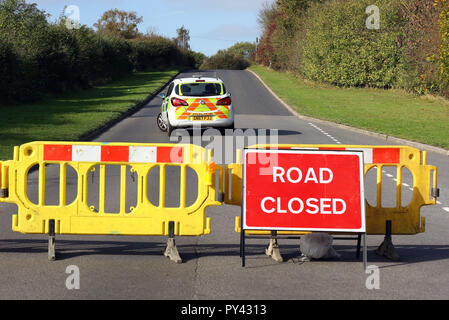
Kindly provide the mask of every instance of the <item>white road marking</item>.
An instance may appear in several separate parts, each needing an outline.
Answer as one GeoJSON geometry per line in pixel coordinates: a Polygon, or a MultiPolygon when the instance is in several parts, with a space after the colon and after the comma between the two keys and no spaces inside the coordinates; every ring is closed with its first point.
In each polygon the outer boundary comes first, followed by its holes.
{"type": "Polygon", "coordinates": [[[326,132],[322,129],[314,124],[310,122],[309,121],[309,125],[313,127],[328,137],[336,143],[338,144],[342,144],[341,142],[334,137],[328,133],[326,132]]]}
{"type": "MultiPolygon", "coordinates": [[[[309,121],[309,125],[313,127],[338,144],[341,144],[341,142],[339,141],[331,135],[319,127],[314,124],[310,122],[309,121]]],[[[387,174],[385,170],[382,170],[382,171],[387,177],[392,178],[393,181],[397,182],[397,179],[392,177],[394,176],[388,173],[387,174]]],[[[410,191],[414,191],[414,187],[410,187],[410,185],[406,183],[402,183],[403,186],[408,188],[410,191]]],[[[443,207],[442,209],[448,212],[449,212],[449,207],[443,207]]],[[[443,204],[439,201],[436,201],[437,204],[443,204]]]]}

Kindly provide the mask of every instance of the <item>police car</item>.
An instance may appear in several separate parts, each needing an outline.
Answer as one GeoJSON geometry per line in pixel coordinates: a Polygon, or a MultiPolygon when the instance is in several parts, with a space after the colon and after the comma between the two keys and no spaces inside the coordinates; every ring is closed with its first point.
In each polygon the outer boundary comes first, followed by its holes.
{"type": "Polygon", "coordinates": [[[157,123],[160,130],[165,131],[170,135],[175,128],[187,128],[192,127],[196,124],[202,127],[214,127],[222,130],[227,129],[234,129],[234,114],[231,102],[231,95],[227,90],[222,80],[217,77],[202,77],[199,75],[186,78],[181,78],[173,80],[168,87],[167,92],[159,95],[163,100],[160,113],[157,118],[157,123]]]}

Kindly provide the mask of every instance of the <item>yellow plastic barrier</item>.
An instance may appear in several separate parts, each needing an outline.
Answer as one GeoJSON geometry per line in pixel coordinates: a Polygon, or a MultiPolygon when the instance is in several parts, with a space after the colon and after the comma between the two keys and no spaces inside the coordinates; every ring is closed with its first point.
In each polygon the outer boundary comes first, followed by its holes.
{"type": "MultiPolygon", "coordinates": [[[[315,145],[293,144],[281,144],[277,145],[254,145],[249,148],[272,148],[295,149],[338,150],[362,150],[364,154],[364,170],[366,175],[371,168],[377,168],[376,188],[377,192],[377,204],[372,206],[366,200],[366,220],[367,234],[385,234],[387,221],[391,221],[391,234],[417,234],[425,231],[425,218],[420,216],[420,210],[422,206],[436,204],[437,178],[437,167],[426,164],[427,154],[415,148],[404,146],[378,146],[356,145],[315,145]],[[386,167],[396,167],[396,207],[382,207],[382,170],[386,167]],[[413,196],[410,202],[406,206],[402,206],[402,191],[403,185],[402,168],[407,168],[413,176],[413,196]]],[[[242,192],[242,166],[239,153],[236,163],[227,165],[225,172],[225,190],[224,203],[241,206],[242,192]]],[[[247,230],[246,234],[270,234],[270,231],[247,230]]],[[[307,232],[278,231],[278,234],[303,234],[307,232]]],[[[236,217],[235,230],[240,233],[240,217],[236,217]]]]}
{"type": "Polygon", "coordinates": [[[222,204],[216,198],[214,178],[215,174],[215,166],[206,150],[199,146],[187,144],[144,144],[72,142],[32,142],[14,148],[14,160],[0,162],[0,202],[16,203],[19,212],[12,217],[12,230],[24,233],[75,234],[103,235],[107,234],[122,235],[197,236],[210,233],[210,218],[205,218],[205,207],[222,204]],[[120,166],[120,211],[116,213],[108,213],[105,209],[105,169],[107,165],[120,166]],[[58,164],[60,168],[59,191],[59,205],[45,205],[45,171],[48,164],[58,164]],[[165,202],[166,184],[165,173],[168,166],[178,166],[180,173],[179,207],[166,207],[165,202]],[[126,198],[126,174],[127,166],[131,166],[131,172],[137,173],[137,198],[135,207],[125,208],[126,198]],[[99,208],[88,205],[89,172],[92,172],[94,166],[99,166],[99,208]],[[159,166],[159,202],[157,206],[152,204],[147,197],[148,172],[159,166]],[[186,171],[188,167],[198,175],[198,184],[197,199],[193,204],[186,206],[186,180],[186,171]],[[38,166],[38,200],[35,204],[27,197],[27,180],[29,169],[38,166]],[[68,165],[77,172],[77,194],[74,202],[66,203],[67,171],[68,165]]]}

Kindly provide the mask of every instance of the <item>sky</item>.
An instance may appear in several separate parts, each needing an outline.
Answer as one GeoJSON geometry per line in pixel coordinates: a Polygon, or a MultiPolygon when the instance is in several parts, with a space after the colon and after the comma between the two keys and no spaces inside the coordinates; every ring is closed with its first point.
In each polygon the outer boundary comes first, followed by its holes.
{"type": "Polygon", "coordinates": [[[246,41],[255,42],[256,37],[260,37],[261,31],[257,22],[257,14],[267,0],[27,0],[26,3],[37,3],[39,9],[43,10],[50,14],[50,21],[56,20],[61,14],[66,6],[75,6],[79,8],[79,20],[81,24],[92,27],[105,11],[116,8],[120,10],[135,11],[137,15],[143,17],[143,21],[138,27],[140,32],[144,33],[148,30],[156,31],[160,35],[172,38],[176,37],[176,29],[182,26],[189,30],[191,39],[189,43],[192,50],[201,52],[208,56],[215,54],[218,50],[227,48],[238,42],[246,41]]]}

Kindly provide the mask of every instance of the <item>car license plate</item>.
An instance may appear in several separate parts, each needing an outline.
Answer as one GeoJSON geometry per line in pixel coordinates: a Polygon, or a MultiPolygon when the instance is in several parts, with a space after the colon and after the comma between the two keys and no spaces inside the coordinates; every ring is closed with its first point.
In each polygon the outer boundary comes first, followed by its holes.
{"type": "Polygon", "coordinates": [[[213,115],[209,114],[196,114],[192,116],[191,119],[195,121],[208,121],[213,120],[213,115]]]}

